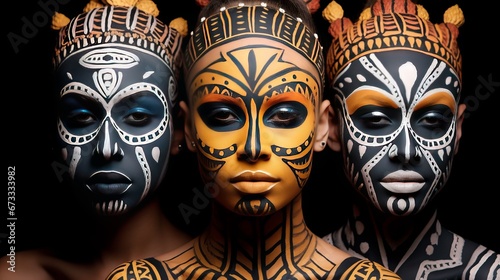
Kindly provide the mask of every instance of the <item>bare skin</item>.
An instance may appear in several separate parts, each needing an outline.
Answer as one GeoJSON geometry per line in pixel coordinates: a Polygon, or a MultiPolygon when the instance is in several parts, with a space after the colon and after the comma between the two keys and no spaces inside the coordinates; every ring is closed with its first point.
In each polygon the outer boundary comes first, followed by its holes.
{"type": "Polygon", "coordinates": [[[100,238],[99,243],[104,245],[85,252],[80,250],[79,255],[72,252],[73,256],[62,256],[55,252],[48,249],[29,250],[16,253],[16,260],[15,273],[9,270],[8,256],[4,256],[0,261],[0,278],[13,280],[32,279],[42,280],[65,279],[83,280],[88,279],[104,279],[114,267],[123,262],[128,260],[156,255],[173,249],[189,241],[191,237],[171,223],[160,210],[158,202],[154,201],[132,216],[125,222],[119,222],[110,226],[102,225],[94,234],[100,238]],[[90,256],[84,259],[76,260],[84,255],[90,256]]]}

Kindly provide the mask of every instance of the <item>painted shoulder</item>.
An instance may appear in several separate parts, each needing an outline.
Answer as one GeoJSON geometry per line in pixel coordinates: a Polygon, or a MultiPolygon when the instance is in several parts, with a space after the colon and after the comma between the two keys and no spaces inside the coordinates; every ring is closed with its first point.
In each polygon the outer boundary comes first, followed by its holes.
{"type": "Polygon", "coordinates": [[[351,280],[360,280],[364,279],[369,280],[401,280],[402,278],[392,271],[386,268],[380,264],[366,259],[360,259],[353,257],[351,257],[342,262],[336,270],[337,272],[334,279],[351,280]]]}
{"type": "Polygon", "coordinates": [[[167,273],[168,270],[164,262],[162,262],[154,258],[148,258],[146,259],[139,259],[123,263],[115,268],[107,277],[106,280],[134,280],[157,279],[176,279],[167,273]]]}

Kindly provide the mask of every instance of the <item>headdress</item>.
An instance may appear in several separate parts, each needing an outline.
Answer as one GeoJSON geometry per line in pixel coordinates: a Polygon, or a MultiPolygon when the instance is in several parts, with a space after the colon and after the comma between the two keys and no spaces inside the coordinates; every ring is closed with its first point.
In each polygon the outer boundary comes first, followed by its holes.
{"type": "MultiPolygon", "coordinates": [[[[204,18],[197,28],[193,31],[184,56],[186,70],[188,71],[197,59],[205,52],[223,42],[235,39],[244,34],[253,33],[258,36],[267,37],[271,37],[279,39],[285,44],[290,46],[298,50],[315,65],[322,78],[324,77],[324,60],[322,52],[322,47],[319,41],[317,34],[313,33],[306,25],[302,23],[300,18],[295,18],[288,14],[282,9],[276,10],[268,8],[265,2],[260,5],[250,6],[246,6],[242,3],[235,7],[221,8],[220,13],[204,18]],[[272,28],[270,28],[269,22],[272,22],[272,28]]],[[[309,9],[316,7],[315,1],[310,1],[309,9]]]]}
{"type": "Polygon", "coordinates": [[[60,13],[55,13],[52,20],[52,28],[60,31],[54,57],[54,66],[56,67],[69,55],[80,50],[98,45],[110,43],[119,43],[140,48],[153,54],[165,61],[175,75],[179,75],[182,60],[180,56],[181,52],[182,38],[187,35],[187,21],[181,18],[174,19],[168,27],[157,18],[159,12],[154,2],[150,0],[101,0],[91,0],[87,5],[82,13],[71,19],[60,13]]]}
{"type": "Polygon", "coordinates": [[[343,10],[339,4],[333,1],[323,10],[322,16],[330,22],[329,33],[334,36],[326,57],[326,70],[328,79],[332,82],[335,76],[347,65],[352,61],[367,54],[394,49],[406,49],[421,52],[435,57],[447,63],[457,74],[461,80],[461,55],[457,43],[458,29],[464,22],[463,11],[456,5],[450,7],[444,14],[444,23],[436,24],[430,23],[427,11],[420,5],[415,4],[409,0],[376,0],[371,7],[365,9],[361,14],[357,22],[353,23],[347,18],[343,17],[343,10]]]}

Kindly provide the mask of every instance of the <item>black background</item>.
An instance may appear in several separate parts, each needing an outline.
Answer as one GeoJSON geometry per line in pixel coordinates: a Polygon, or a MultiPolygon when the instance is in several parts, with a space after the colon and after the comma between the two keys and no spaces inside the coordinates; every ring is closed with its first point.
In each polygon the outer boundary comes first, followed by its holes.
{"type": "MultiPolygon", "coordinates": [[[[4,178],[8,179],[8,167],[15,167],[15,230],[11,233],[6,218],[2,218],[0,229],[0,246],[2,254],[6,253],[8,236],[15,237],[17,251],[36,247],[64,230],[70,217],[65,207],[72,201],[65,201],[64,192],[52,167],[53,160],[52,141],[55,134],[51,66],[55,34],[50,28],[50,16],[56,9],[70,17],[80,13],[87,1],[67,0],[41,0],[37,1],[9,1],[4,4],[2,20],[3,67],[3,101],[2,156],[5,160],[4,178]]],[[[455,160],[450,180],[438,199],[440,217],[444,226],[467,238],[474,240],[500,253],[500,202],[499,195],[500,179],[498,143],[499,105],[500,79],[498,45],[495,41],[499,33],[499,25],[493,8],[485,1],[472,1],[429,0],[420,2],[428,11],[433,22],[440,23],[447,8],[458,3],[465,13],[465,23],[460,29],[459,41],[463,56],[463,82],[468,108],[459,152],[455,160]]],[[[349,196],[341,168],[339,155],[327,150],[315,155],[313,174],[304,191],[304,209],[308,226],[321,236],[341,225],[349,206],[349,196]]],[[[193,154],[186,152],[174,159],[166,183],[167,209],[174,219],[178,219],[176,203],[170,202],[173,192],[187,203],[191,203],[194,188],[200,185],[193,154]]],[[[189,21],[189,30],[193,29],[199,9],[193,0],[177,1],[156,1],[160,11],[160,19],[167,23],[175,17],[183,17],[189,21]]],[[[315,15],[319,35],[326,51],[330,40],[327,30],[328,24],[321,16],[321,11],[329,1],[322,1],[322,8],[315,15]]],[[[354,21],[361,11],[364,1],[339,0],[347,16],[354,21]]],[[[207,213],[202,213],[186,228],[195,233],[205,225],[207,213]]],[[[1,193],[0,217],[7,217],[7,185],[1,193]]]]}

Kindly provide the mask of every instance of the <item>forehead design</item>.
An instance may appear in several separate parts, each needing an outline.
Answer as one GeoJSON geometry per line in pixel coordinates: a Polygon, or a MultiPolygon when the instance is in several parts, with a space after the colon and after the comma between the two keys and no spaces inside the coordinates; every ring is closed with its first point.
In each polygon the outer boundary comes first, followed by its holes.
{"type": "Polygon", "coordinates": [[[310,74],[295,64],[282,59],[284,50],[275,47],[264,45],[252,45],[237,48],[226,53],[220,53],[220,58],[215,58],[215,62],[202,69],[194,77],[189,88],[190,94],[202,94],[206,92],[204,86],[216,85],[223,92],[225,87],[231,90],[231,94],[237,94],[254,98],[265,96],[269,97],[274,94],[278,94],[289,90],[283,87],[293,87],[292,90],[306,94],[315,93],[315,98],[307,97],[315,102],[320,90],[319,82],[310,74]],[[307,86],[308,89],[304,89],[300,90],[296,88],[301,86],[307,86]]]}
{"type": "Polygon", "coordinates": [[[211,16],[203,21],[195,30],[192,35],[188,45],[187,50],[184,56],[185,62],[185,69],[189,73],[194,63],[207,52],[217,46],[240,38],[249,34],[251,34],[257,37],[268,38],[279,41],[300,53],[314,64],[318,70],[322,79],[324,74],[324,61],[322,53],[322,49],[317,35],[312,32],[305,25],[301,23],[300,19],[296,19],[288,15],[282,10],[278,11],[270,9],[265,6],[253,6],[251,7],[241,6],[224,9],[221,12],[211,16]]]}
{"type": "MultiPolygon", "coordinates": [[[[171,25],[178,25],[177,28],[171,28],[159,20],[153,15],[134,7],[106,5],[92,9],[75,17],[65,26],[60,29],[53,61],[56,68],[71,54],[101,46],[116,44],[139,49],[164,61],[168,65],[177,81],[181,66],[181,57],[182,39],[184,35],[177,30],[183,27],[178,21],[172,21],[171,25]]],[[[93,61],[95,62],[113,61],[108,58],[127,58],[120,54],[111,53],[107,56],[103,55],[101,60],[93,61]]],[[[87,61],[90,67],[94,62],[87,61]]],[[[56,12],[55,19],[61,15],[56,12]]],[[[120,64],[125,65],[123,60],[120,64]]],[[[94,53],[94,58],[98,58],[94,53]]]]}

